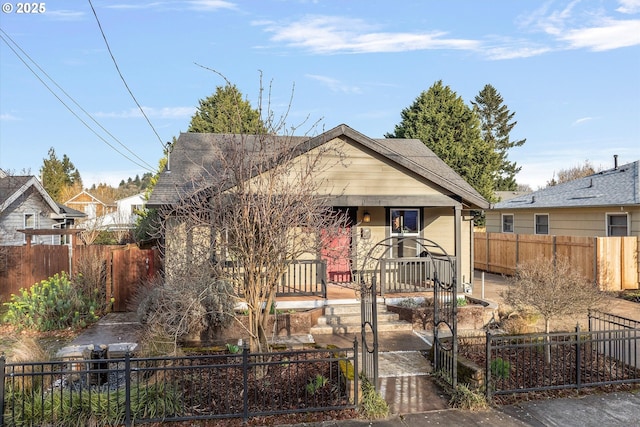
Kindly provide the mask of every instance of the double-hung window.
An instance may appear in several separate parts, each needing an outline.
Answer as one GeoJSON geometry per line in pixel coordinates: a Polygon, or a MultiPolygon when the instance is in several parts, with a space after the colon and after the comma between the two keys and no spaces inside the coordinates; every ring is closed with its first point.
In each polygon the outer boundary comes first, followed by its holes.
{"type": "Polygon", "coordinates": [[[621,214],[606,214],[607,228],[607,236],[628,236],[628,216],[626,212],[621,214]]]}
{"type": "Polygon", "coordinates": [[[512,214],[502,214],[502,232],[505,233],[513,233],[514,231],[514,215],[512,214]]]}
{"type": "Polygon", "coordinates": [[[535,234],[545,235],[549,234],[549,214],[535,214],[534,217],[535,234]]]}

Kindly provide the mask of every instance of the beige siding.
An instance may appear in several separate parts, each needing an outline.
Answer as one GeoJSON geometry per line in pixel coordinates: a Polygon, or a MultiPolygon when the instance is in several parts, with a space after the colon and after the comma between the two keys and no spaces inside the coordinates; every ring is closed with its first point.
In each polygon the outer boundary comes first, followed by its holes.
{"type": "MultiPolygon", "coordinates": [[[[365,195],[414,195],[439,194],[438,190],[424,182],[419,182],[416,177],[410,176],[404,171],[384,161],[378,156],[367,153],[352,145],[337,139],[329,143],[336,150],[325,154],[328,167],[322,173],[318,174],[318,179],[323,180],[324,194],[365,195]]],[[[314,150],[309,155],[315,155],[314,150]]]]}
{"type": "Polygon", "coordinates": [[[501,213],[514,213],[514,234],[534,234],[534,214],[549,214],[549,235],[556,235],[595,237],[603,237],[607,236],[606,223],[606,214],[628,213],[630,220],[630,235],[640,236],[640,207],[610,207],[606,208],[563,208],[528,210],[515,210],[503,211],[493,210],[487,211],[486,232],[501,232],[501,213]]]}

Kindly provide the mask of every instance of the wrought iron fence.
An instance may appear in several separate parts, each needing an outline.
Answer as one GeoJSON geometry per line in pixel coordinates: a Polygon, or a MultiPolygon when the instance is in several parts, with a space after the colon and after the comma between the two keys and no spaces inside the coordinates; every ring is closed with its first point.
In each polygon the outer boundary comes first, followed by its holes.
{"type": "Polygon", "coordinates": [[[358,402],[357,365],[358,343],[354,340],[353,348],[275,352],[271,353],[252,353],[245,347],[236,354],[232,353],[178,357],[133,358],[128,355],[122,358],[23,363],[5,363],[4,358],[0,358],[0,425],[8,427],[50,425],[132,425],[152,422],[239,418],[246,422],[250,417],[309,412],[350,409],[358,402]]]}
{"type": "Polygon", "coordinates": [[[494,334],[489,330],[486,335],[485,366],[485,390],[489,400],[493,395],[546,390],[587,387],[626,383],[640,383],[640,372],[637,354],[640,350],[640,329],[631,327],[618,328],[614,325],[623,321],[630,326],[635,325],[632,320],[606,314],[602,316],[593,316],[593,322],[599,322],[600,330],[581,331],[578,325],[574,332],[564,332],[532,334],[508,336],[494,334]]]}

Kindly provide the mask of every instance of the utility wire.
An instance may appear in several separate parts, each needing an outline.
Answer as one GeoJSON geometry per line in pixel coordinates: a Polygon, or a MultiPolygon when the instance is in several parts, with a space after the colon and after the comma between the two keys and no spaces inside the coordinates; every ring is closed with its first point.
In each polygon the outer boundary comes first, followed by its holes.
{"type": "Polygon", "coordinates": [[[163,148],[166,148],[161,138],[141,106],[133,94],[127,83],[124,78],[120,70],[116,60],[112,52],[109,44],[91,0],[88,0],[89,3],[101,33],[106,46],[117,71],[121,79],[130,95],[141,112],[145,118],[147,122],[157,137],[159,141],[163,148]]]}
{"type": "MultiPolygon", "coordinates": [[[[66,96],[85,114],[108,135],[112,138],[122,147],[130,153],[136,158],[146,165],[144,169],[149,169],[153,170],[154,168],[125,145],[104,127],[88,112],[69,94],[50,76],[48,75],[46,71],[17,44],[5,31],[0,28],[0,32],[17,47],[23,55],[27,58],[66,96]]],[[[16,52],[13,52],[20,58],[16,52]]],[[[128,161],[130,160],[127,156],[128,161]]]]}
{"type": "MultiPolygon", "coordinates": [[[[143,165],[130,158],[119,150],[106,140],[103,136],[98,133],[70,107],[65,102],[61,97],[56,94],[52,89],[33,69],[19,54],[10,43],[6,40],[4,36],[0,34],[0,39],[11,49],[18,58],[47,89],[55,97],[86,127],[107,145],[128,160],[140,167],[154,173],[156,172],[154,168],[149,165],[143,165]]],[[[7,34],[1,28],[0,30],[3,34],[7,34]]]]}

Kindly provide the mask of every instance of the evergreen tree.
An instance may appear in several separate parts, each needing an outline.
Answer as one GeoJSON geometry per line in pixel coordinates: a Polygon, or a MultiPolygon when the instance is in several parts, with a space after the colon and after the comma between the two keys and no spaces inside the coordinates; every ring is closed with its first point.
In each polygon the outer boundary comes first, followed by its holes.
{"type": "Polygon", "coordinates": [[[500,166],[495,177],[495,190],[500,191],[515,191],[518,186],[515,179],[516,174],[522,169],[516,163],[508,160],[508,150],[512,148],[521,146],[525,143],[526,139],[514,141],[510,140],[510,132],[517,123],[516,121],[512,121],[515,113],[510,111],[503,103],[503,98],[493,86],[487,84],[479,93],[471,103],[475,112],[480,119],[482,127],[482,136],[486,143],[495,147],[495,150],[500,158],[500,166]]]}
{"type": "Polygon", "coordinates": [[[490,201],[494,201],[494,177],[499,167],[499,158],[493,146],[482,138],[479,119],[460,97],[447,86],[443,85],[442,81],[438,81],[430,88],[419,95],[411,106],[401,112],[401,122],[395,126],[394,133],[385,135],[388,138],[414,138],[419,139],[456,172],[461,176],[485,198],[490,201]]]}
{"type": "Polygon", "coordinates": [[[188,132],[211,133],[237,133],[258,134],[265,133],[265,127],[262,121],[258,110],[253,109],[249,101],[243,99],[242,95],[235,85],[227,84],[228,85],[216,87],[216,93],[203,100],[200,100],[198,109],[191,120],[188,132]]]}
{"type": "Polygon", "coordinates": [[[56,202],[62,203],[66,200],[61,199],[65,193],[65,188],[70,187],[82,187],[82,181],[79,172],[70,160],[67,155],[63,155],[62,160],[58,159],[53,146],[48,151],[48,158],[43,159],[43,165],[40,169],[40,176],[44,187],[47,192],[56,202]]]}

